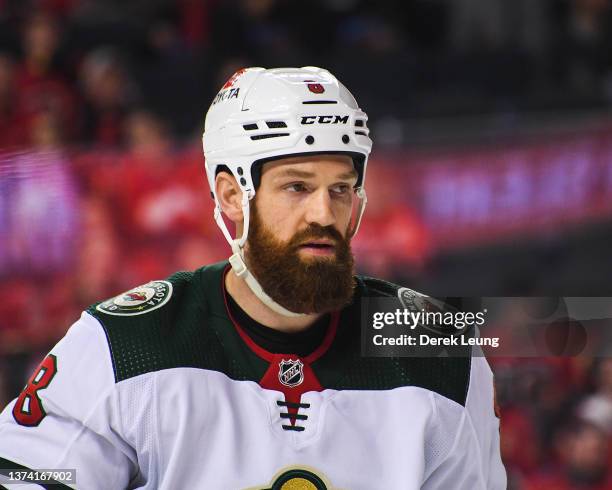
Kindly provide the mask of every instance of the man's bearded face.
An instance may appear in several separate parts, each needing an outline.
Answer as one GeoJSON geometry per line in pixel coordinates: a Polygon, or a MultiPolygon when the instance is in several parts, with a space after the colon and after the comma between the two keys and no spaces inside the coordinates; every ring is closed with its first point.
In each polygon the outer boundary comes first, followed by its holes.
{"type": "Polygon", "coordinates": [[[277,239],[261,220],[254,201],[252,201],[248,245],[245,251],[248,266],[267,294],[275,301],[289,310],[298,313],[324,313],[340,309],[351,301],[355,284],[353,274],[354,261],[350,246],[350,239],[343,236],[335,227],[310,224],[307,228],[297,232],[288,242],[277,239]],[[321,242],[331,242],[332,248],[328,247],[325,255],[305,254],[300,250],[312,250],[317,248],[321,242]]]}

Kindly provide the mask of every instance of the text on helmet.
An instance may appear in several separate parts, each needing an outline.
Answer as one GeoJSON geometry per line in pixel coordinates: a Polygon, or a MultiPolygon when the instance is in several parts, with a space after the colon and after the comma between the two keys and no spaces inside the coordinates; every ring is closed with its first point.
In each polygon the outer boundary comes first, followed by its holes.
{"type": "Polygon", "coordinates": [[[229,88],[231,89],[222,90],[216,95],[212,103],[213,106],[219,102],[227,100],[234,98],[238,98],[239,90],[241,89],[237,88],[229,88]]]}
{"type": "Polygon", "coordinates": [[[302,116],[301,120],[301,124],[305,125],[309,124],[313,124],[316,122],[320,124],[348,124],[349,115],[340,116],[342,115],[312,115],[310,116],[302,116]]]}

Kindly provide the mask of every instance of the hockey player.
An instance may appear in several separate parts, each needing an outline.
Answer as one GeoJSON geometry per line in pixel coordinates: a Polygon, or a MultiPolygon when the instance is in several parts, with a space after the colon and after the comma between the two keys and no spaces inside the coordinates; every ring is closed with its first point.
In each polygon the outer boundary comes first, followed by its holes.
{"type": "Polygon", "coordinates": [[[396,298],[404,288],[380,280],[354,276],[350,242],[358,227],[366,203],[365,176],[371,145],[366,117],[348,90],[327,70],[309,67],[266,70],[258,67],[238,71],[221,89],[208,111],[203,139],[206,171],[215,204],[215,218],[233,251],[229,261],[154,281],[89,307],[39,366],[18,398],[8,405],[0,417],[0,469],[76,469],[77,488],[88,489],[353,489],[502,490],[507,480],[499,452],[499,423],[494,413],[492,373],[483,357],[423,358],[362,358],[360,348],[360,299],[370,296],[396,298]],[[236,228],[233,237],[226,219],[236,228]]]}

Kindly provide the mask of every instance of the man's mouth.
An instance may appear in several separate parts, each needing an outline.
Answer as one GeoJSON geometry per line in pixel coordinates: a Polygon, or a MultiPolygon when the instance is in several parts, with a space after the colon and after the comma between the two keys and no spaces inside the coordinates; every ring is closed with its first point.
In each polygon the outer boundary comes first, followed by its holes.
{"type": "Polygon", "coordinates": [[[299,246],[299,249],[307,252],[314,255],[334,255],[336,246],[333,241],[329,240],[320,239],[318,240],[312,240],[305,242],[299,246]]]}

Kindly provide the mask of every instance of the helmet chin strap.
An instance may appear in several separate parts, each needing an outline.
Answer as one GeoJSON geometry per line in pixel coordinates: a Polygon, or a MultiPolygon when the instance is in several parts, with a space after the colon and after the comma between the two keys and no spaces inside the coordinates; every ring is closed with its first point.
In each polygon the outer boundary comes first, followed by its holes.
{"type": "Polygon", "coordinates": [[[220,207],[218,201],[215,208],[214,217],[217,224],[221,229],[226,239],[230,245],[233,253],[229,259],[230,264],[235,274],[240,278],[244,280],[256,297],[264,303],[268,308],[281,315],[288,317],[298,317],[305,316],[305,314],[292,312],[276,302],[265,292],[257,280],[249,270],[244,259],[244,246],[246,242],[248,234],[250,221],[250,208],[249,201],[254,195],[243,191],[241,204],[244,220],[243,234],[240,238],[232,239],[232,238],[222,217],[220,207]]]}
{"type": "MultiPolygon", "coordinates": [[[[249,270],[244,257],[244,246],[246,242],[248,234],[250,221],[250,208],[249,201],[255,195],[243,191],[241,204],[244,220],[244,224],[242,236],[240,238],[232,239],[228,229],[222,217],[220,206],[217,201],[214,212],[214,217],[217,224],[221,229],[233,252],[229,259],[230,264],[235,274],[240,278],[244,280],[254,294],[259,299],[268,307],[275,312],[281,315],[292,318],[304,316],[306,314],[292,312],[276,302],[265,292],[257,280],[249,270]]],[[[367,197],[363,188],[359,188],[356,192],[360,201],[355,224],[349,232],[349,236],[352,237],[357,233],[367,202],[367,197]]]]}

